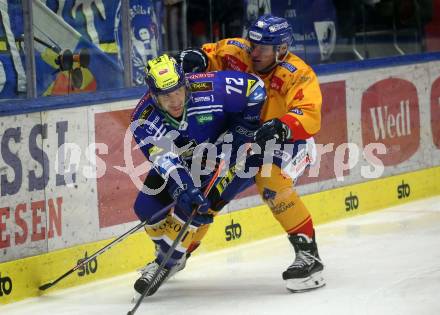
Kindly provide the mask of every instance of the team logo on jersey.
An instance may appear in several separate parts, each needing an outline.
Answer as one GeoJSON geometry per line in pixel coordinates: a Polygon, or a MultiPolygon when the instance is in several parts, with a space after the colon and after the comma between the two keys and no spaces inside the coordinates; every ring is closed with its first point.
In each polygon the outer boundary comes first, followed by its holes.
{"type": "Polygon", "coordinates": [[[192,92],[202,92],[213,91],[213,82],[211,81],[207,81],[205,82],[193,82],[190,84],[190,88],[192,92]]]}
{"type": "Polygon", "coordinates": [[[197,119],[198,124],[202,125],[207,123],[213,121],[213,115],[211,114],[201,114],[196,116],[196,121],[197,119]]]}
{"type": "Polygon", "coordinates": [[[284,81],[278,77],[274,75],[271,81],[270,88],[274,89],[275,90],[280,91],[284,83],[284,81]]]}
{"type": "Polygon", "coordinates": [[[301,109],[297,108],[293,108],[293,109],[289,111],[291,112],[298,115],[303,115],[303,111],[301,109]]]}
{"type": "Polygon", "coordinates": [[[285,68],[289,71],[293,73],[294,72],[298,69],[291,64],[287,62],[282,62],[280,65],[285,68]]]}

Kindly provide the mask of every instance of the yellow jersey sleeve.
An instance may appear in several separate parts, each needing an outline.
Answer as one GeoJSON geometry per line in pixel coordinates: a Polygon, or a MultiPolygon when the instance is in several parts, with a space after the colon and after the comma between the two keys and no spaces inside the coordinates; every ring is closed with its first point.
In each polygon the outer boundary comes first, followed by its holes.
{"type": "Polygon", "coordinates": [[[215,43],[207,43],[202,46],[202,50],[207,54],[209,60],[207,71],[232,70],[247,72],[251,70],[249,53],[250,49],[248,41],[240,38],[228,38],[215,43]]]}
{"type": "Polygon", "coordinates": [[[295,72],[290,86],[287,90],[285,95],[287,108],[287,113],[280,120],[290,127],[294,140],[306,139],[316,134],[321,129],[321,116],[322,96],[317,76],[311,68],[307,66],[303,69],[299,69],[295,72]]]}

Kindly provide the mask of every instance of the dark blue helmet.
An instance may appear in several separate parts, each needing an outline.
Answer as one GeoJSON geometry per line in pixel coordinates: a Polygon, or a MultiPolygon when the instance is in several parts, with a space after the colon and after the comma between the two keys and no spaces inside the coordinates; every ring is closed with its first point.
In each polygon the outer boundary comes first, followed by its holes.
{"type": "Polygon", "coordinates": [[[153,94],[157,95],[170,93],[176,90],[182,86],[186,84],[186,79],[183,71],[181,66],[177,63],[175,59],[168,56],[169,55],[164,54],[147,62],[146,70],[146,75],[145,79],[148,86],[153,94]]]}
{"type": "Polygon", "coordinates": [[[255,21],[251,25],[249,29],[248,36],[249,41],[255,44],[262,45],[272,45],[276,46],[286,44],[290,45],[292,40],[293,34],[293,30],[292,28],[286,19],[268,14],[261,16],[255,21]]]}

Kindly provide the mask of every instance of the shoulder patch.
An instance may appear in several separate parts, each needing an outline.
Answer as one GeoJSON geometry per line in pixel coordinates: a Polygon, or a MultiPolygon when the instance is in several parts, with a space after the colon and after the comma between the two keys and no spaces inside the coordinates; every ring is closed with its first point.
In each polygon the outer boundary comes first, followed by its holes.
{"type": "Polygon", "coordinates": [[[293,73],[294,72],[298,69],[291,64],[287,62],[282,62],[280,65],[280,66],[285,68],[289,71],[293,73]]]}
{"type": "Polygon", "coordinates": [[[234,45],[244,50],[248,51],[251,49],[243,43],[236,40],[228,40],[227,43],[229,45],[234,45]]]}
{"type": "Polygon", "coordinates": [[[154,108],[153,109],[153,105],[149,105],[140,113],[139,117],[140,119],[144,119],[146,120],[151,114],[154,108]]]}
{"type": "Polygon", "coordinates": [[[154,107],[151,103],[151,98],[149,92],[147,95],[146,93],[138,103],[131,116],[131,121],[138,119],[147,119],[153,111],[154,107]]]}

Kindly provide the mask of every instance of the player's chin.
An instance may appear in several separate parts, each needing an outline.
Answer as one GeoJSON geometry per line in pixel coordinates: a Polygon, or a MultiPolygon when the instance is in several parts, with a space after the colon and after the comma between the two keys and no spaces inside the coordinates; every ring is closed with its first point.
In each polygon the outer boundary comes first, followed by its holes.
{"type": "Polygon", "coordinates": [[[253,66],[254,70],[258,72],[259,71],[264,69],[263,64],[259,61],[254,61],[253,59],[253,66]]]}
{"type": "Polygon", "coordinates": [[[179,107],[177,108],[171,108],[169,111],[170,114],[175,118],[176,118],[180,117],[183,113],[183,107],[179,107]]]}

